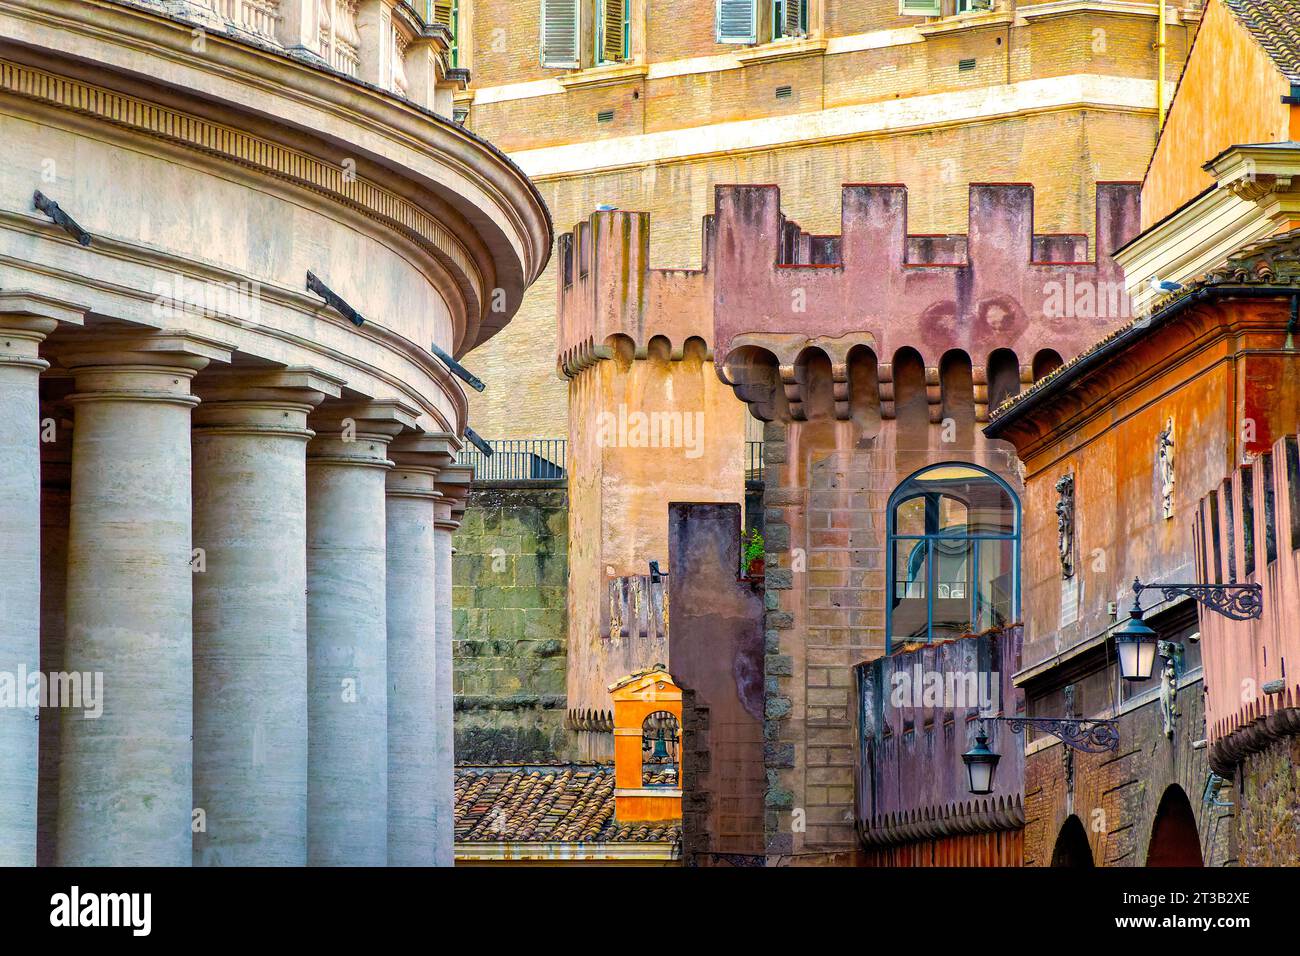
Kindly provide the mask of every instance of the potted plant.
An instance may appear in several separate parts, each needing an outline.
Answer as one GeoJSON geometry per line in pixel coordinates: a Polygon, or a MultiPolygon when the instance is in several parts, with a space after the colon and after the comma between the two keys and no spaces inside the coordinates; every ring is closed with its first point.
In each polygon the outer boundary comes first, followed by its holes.
{"type": "Polygon", "coordinates": [[[742,536],[742,566],[744,567],[746,576],[753,578],[759,578],[764,575],[765,563],[764,539],[756,527],[747,539],[742,536]]]}

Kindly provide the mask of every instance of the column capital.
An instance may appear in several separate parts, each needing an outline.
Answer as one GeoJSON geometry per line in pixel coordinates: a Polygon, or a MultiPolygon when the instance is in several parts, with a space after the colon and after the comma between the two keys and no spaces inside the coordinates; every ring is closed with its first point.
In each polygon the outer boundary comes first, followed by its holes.
{"type": "Polygon", "coordinates": [[[394,463],[387,458],[387,447],[401,432],[416,429],[419,411],[396,400],[380,400],[348,403],[327,404],[319,409],[310,417],[309,424],[316,434],[308,445],[308,464],[335,464],[390,468],[394,463]]]}
{"type": "Polygon", "coordinates": [[[195,405],[200,400],[190,393],[190,382],[197,373],[212,361],[229,362],[235,346],[186,331],[153,331],[130,328],[114,328],[83,332],[71,337],[53,347],[54,358],[74,375],[77,391],[66,400],[74,404],[92,401],[135,401],[195,405]]]}
{"type": "Polygon", "coordinates": [[[315,433],[307,427],[307,417],[325,398],[339,398],[344,380],[312,368],[296,367],[280,369],[245,369],[225,367],[211,374],[205,374],[196,380],[194,391],[203,403],[194,412],[194,428],[198,434],[277,434],[311,439],[315,433]]]}
{"type": "Polygon", "coordinates": [[[39,356],[39,345],[62,322],[81,324],[86,310],[29,290],[0,290],[0,365],[24,367],[44,371],[50,364],[39,356]]]}
{"type": "Polygon", "coordinates": [[[466,465],[455,465],[442,470],[439,476],[438,489],[442,496],[449,501],[449,513],[445,518],[440,514],[436,527],[453,530],[460,526],[473,477],[473,467],[466,465]]]}
{"type": "Polygon", "coordinates": [[[454,463],[457,445],[454,436],[445,433],[433,434],[400,435],[389,447],[389,455],[396,465],[387,478],[386,494],[391,497],[419,497],[437,499],[442,497],[437,485],[439,473],[454,463]]]}

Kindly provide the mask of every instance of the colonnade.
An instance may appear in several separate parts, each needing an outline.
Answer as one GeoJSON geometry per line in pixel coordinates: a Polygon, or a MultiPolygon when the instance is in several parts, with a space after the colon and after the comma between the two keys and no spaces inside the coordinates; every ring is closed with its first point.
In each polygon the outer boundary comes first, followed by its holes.
{"type": "Polygon", "coordinates": [[[416,410],[397,400],[359,400],[341,379],[308,367],[255,366],[234,361],[229,347],[197,335],[105,326],[75,328],[41,346],[58,325],[81,325],[82,316],[40,296],[6,291],[0,294],[0,650],[0,674],[81,674],[83,695],[102,678],[101,714],[83,706],[34,707],[29,697],[0,708],[0,865],[62,865],[448,865],[452,862],[451,541],[471,476],[454,464],[457,436],[419,430],[416,410]],[[41,385],[56,372],[63,389],[41,385]]]}

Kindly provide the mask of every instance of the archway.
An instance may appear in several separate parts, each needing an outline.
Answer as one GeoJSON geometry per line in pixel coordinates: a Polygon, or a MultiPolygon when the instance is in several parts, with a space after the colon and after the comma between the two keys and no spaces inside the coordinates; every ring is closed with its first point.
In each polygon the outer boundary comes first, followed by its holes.
{"type": "Polygon", "coordinates": [[[1095,865],[1085,829],[1077,816],[1071,815],[1062,827],[1055,844],[1052,856],[1051,867],[1067,867],[1090,868],[1095,865]]]}
{"type": "Polygon", "coordinates": [[[1182,788],[1177,785],[1171,785],[1164,792],[1156,813],[1145,864],[1150,867],[1200,867],[1204,865],[1201,850],[1199,833],[1191,804],[1182,788]]]}

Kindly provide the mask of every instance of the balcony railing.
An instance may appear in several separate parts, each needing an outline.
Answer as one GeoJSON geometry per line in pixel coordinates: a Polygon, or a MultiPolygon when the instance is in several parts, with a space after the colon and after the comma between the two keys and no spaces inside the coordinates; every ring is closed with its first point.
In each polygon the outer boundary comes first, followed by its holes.
{"type": "MultiPolygon", "coordinates": [[[[436,40],[425,17],[431,17],[435,4],[386,1],[381,12],[360,4],[358,0],[177,0],[167,5],[169,14],[197,24],[207,31],[247,37],[290,51],[309,53],[339,72],[365,81],[439,112],[450,112],[449,92],[463,87],[463,78],[450,76],[450,34],[443,31],[441,40],[436,40]],[[435,42],[440,53],[431,58],[426,49],[435,42]]],[[[122,0],[144,6],[157,6],[156,0],[122,0]]]]}
{"type": "Polygon", "coordinates": [[[517,439],[488,441],[494,453],[488,457],[472,446],[459,454],[457,464],[474,466],[474,481],[562,480],[567,476],[565,470],[567,443],[566,439],[517,439]]]}

